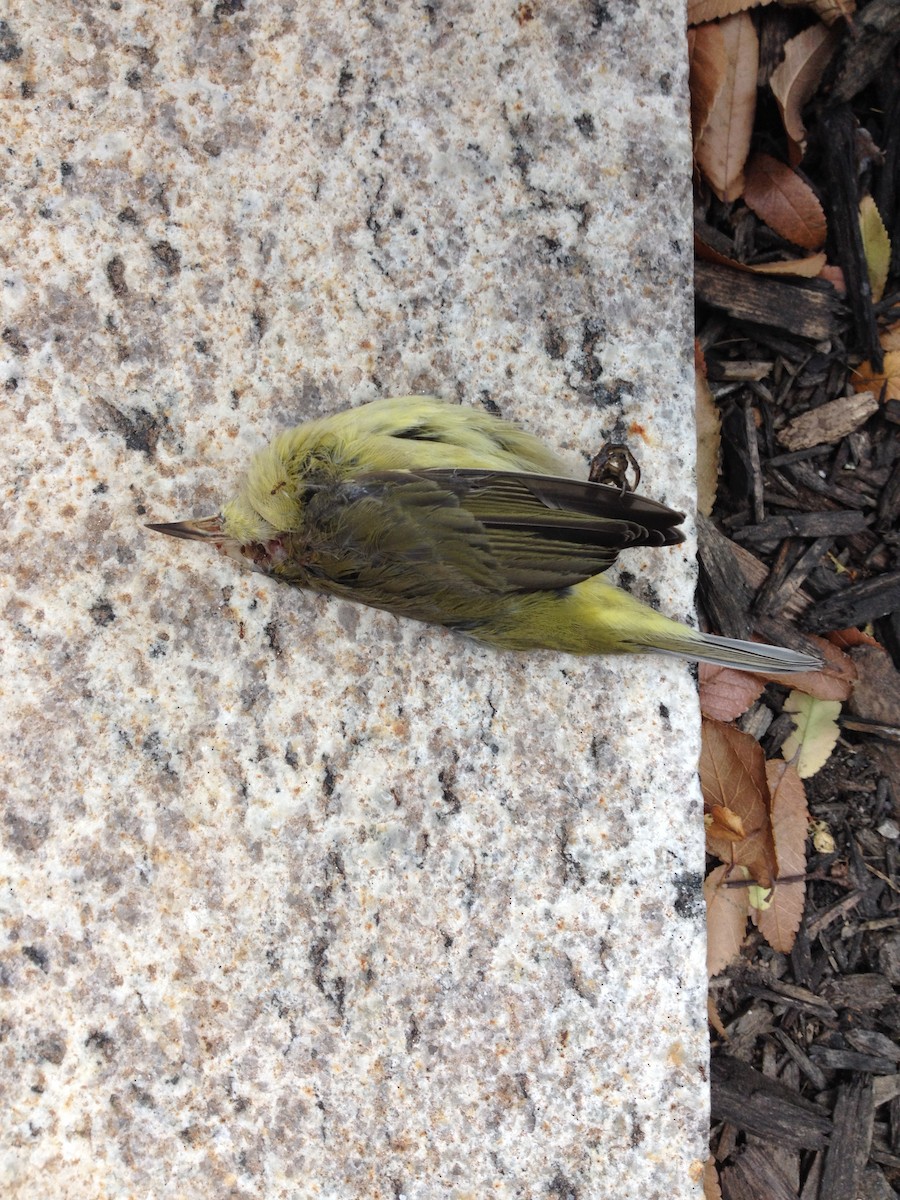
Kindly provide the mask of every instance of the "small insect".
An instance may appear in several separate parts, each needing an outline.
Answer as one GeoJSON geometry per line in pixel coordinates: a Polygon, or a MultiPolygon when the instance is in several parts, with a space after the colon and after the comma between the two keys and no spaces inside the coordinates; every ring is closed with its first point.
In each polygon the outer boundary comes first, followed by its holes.
{"type": "Polygon", "coordinates": [[[666,617],[601,578],[625,548],[679,544],[684,515],[626,489],[628,458],[618,453],[599,469],[613,472],[617,486],[574,478],[563,463],[534,437],[498,417],[426,396],[407,396],[377,401],[281,432],[255,456],[241,490],[216,516],[148,526],[173,537],[210,542],[218,551],[273,578],[456,630],[497,648],[522,651],[547,649],[578,654],[658,652],[760,672],[779,673],[819,669],[820,660],[787,649],[707,635],[666,617]]]}

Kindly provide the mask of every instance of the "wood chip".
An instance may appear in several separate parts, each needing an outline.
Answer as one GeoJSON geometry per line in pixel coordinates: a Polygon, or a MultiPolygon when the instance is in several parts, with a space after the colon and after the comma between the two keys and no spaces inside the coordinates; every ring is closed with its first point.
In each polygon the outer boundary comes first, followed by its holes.
{"type": "Polygon", "coordinates": [[[835,302],[832,290],[807,284],[789,284],[759,277],[718,265],[698,261],[695,266],[695,292],[698,299],[727,312],[733,317],[779,328],[814,341],[821,341],[832,337],[835,329],[835,302]]]}
{"type": "Polygon", "coordinates": [[[762,1196],[767,1200],[796,1200],[796,1188],[791,1184],[777,1164],[773,1161],[771,1152],[759,1145],[753,1144],[747,1146],[734,1160],[732,1164],[722,1169],[721,1178],[725,1195],[731,1200],[759,1200],[762,1196]]]}
{"type": "Polygon", "coordinates": [[[785,538],[794,537],[815,538],[847,536],[867,530],[869,520],[860,510],[831,510],[771,516],[761,524],[744,526],[734,531],[734,539],[753,544],[762,544],[780,541],[785,538]]]}
{"type": "Polygon", "coordinates": [[[834,1129],[827,1154],[818,1200],[848,1200],[859,1195],[860,1184],[869,1156],[874,1124],[874,1100],[871,1079],[859,1078],[839,1088],[834,1114],[834,1129]]]}
{"type": "Polygon", "coordinates": [[[831,544],[831,537],[817,538],[797,556],[795,544],[788,540],[784,541],[768,578],[757,594],[754,603],[754,613],[758,615],[773,615],[784,612],[795,594],[799,591],[809,575],[818,565],[831,544]]]}
{"type": "Polygon", "coordinates": [[[892,1002],[896,998],[891,982],[882,975],[874,973],[851,974],[829,980],[823,985],[822,992],[827,1001],[838,1009],[846,1009],[857,1013],[875,1011],[892,1002]]]}
{"type": "Polygon", "coordinates": [[[812,632],[826,632],[856,626],[862,626],[873,620],[900,609],[900,571],[893,571],[849,586],[834,593],[814,606],[805,616],[805,626],[812,632]]]}
{"type": "Polygon", "coordinates": [[[773,1034],[799,1068],[802,1073],[808,1078],[817,1091],[824,1091],[827,1086],[827,1081],[823,1072],[797,1044],[782,1029],[776,1029],[773,1034]]]}
{"type": "Polygon", "coordinates": [[[732,1057],[723,1055],[714,1059],[711,1064],[712,1110],[714,1117],[729,1121],[738,1128],[795,1148],[821,1149],[827,1144],[832,1124],[826,1113],[784,1085],[765,1076],[748,1065],[732,1057]]]}
{"type": "Polygon", "coordinates": [[[810,1050],[810,1058],[825,1070],[843,1070],[882,1075],[891,1075],[896,1073],[895,1063],[886,1058],[850,1050],[833,1049],[822,1045],[814,1045],[810,1050]]]}
{"type": "Polygon", "coordinates": [[[777,435],[778,442],[790,451],[804,450],[822,444],[834,444],[861,426],[879,409],[878,398],[872,392],[861,392],[836,399],[808,411],[790,421],[777,435]]]}

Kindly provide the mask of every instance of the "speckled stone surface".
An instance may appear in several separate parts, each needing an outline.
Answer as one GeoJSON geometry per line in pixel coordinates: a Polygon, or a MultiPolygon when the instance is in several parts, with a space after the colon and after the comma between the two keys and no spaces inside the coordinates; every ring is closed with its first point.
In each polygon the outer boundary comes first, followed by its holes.
{"type": "MultiPolygon", "coordinates": [[[[0,28],[3,280],[2,727],[3,823],[0,985],[0,1191],[10,1197],[542,1198],[695,1197],[706,1131],[705,1017],[696,705],[689,668],[663,659],[585,661],[494,654],[446,633],[282,588],[193,546],[150,535],[141,522],[211,514],[232,490],[247,456],[281,426],[382,395],[426,390],[517,419],[581,466],[605,438],[626,436],[643,463],[643,491],[677,507],[692,508],[689,173],[682,9],[680,3],[456,0],[433,3],[98,2],[46,5],[7,0],[0,28]]],[[[623,556],[632,588],[678,617],[691,613],[690,546],[623,556]]]]}

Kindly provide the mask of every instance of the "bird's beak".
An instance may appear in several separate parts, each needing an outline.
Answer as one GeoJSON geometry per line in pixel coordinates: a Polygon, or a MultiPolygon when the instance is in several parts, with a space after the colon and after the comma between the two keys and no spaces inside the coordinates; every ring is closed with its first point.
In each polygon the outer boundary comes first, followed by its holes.
{"type": "Polygon", "coordinates": [[[166,523],[149,523],[145,526],[152,530],[178,538],[188,540],[217,540],[223,537],[222,523],[220,515],[203,519],[166,523]]]}

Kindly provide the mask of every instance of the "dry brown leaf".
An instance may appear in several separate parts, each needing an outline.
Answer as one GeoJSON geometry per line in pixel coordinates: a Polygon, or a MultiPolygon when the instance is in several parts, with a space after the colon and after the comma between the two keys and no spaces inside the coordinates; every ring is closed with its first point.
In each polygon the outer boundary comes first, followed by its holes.
{"type": "Polygon", "coordinates": [[[691,123],[693,142],[695,146],[702,135],[713,107],[720,93],[725,79],[727,63],[724,38],[720,27],[716,22],[688,30],[689,68],[689,88],[691,108],[691,123]]]}
{"type": "Polygon", "coordinates": [[[777,435],[778,442],[789,451],[803,450],[823,443],[835,444],[864,424],[879,408],[877,397],[871,392],[858,392],[853,395],[835,399],[808,411],[790,421],[777,435]]]}
{"type": "Polygon", "coordinates": [[[805,891],[805,880],[786,882],[790,877],[806,875],[805,845],[808,831],[809,817],[803,783],[791,765],[779,759],[766,761],[766,772],[771,798],[771,816],[778,871],[770,906],[763,910],[752,910],[752,918],[773,949],[785,953],[791,951],[803,914],[805,891]]]}
{"type": "Polygon", "coordinates": [[[741,841],[745,838],[746,832],[740,817],[731,810],[714,804],[705,818],[707,834],[718,839],[724,839],[731,842],[741,841]]]}
{"type": "Polygon", "coordinates": [[[772,0],[688,0],[687,8],[689,25],[696,25],[701,22],[714,21],[751,8],[762,7],[772,3],[772,0]]]}
{"type": "Polygon", "coordinates": [[[855,715],[887,725],[897,725],[900,718],[900,675],[886,651],[878,644],[873,647],[866,646],[855,650],[854,661],[860,672],[860,683],[848,709],[855,715]]]}
{"type": "Polygon", "coordinates": [[[704,1164],[703,1181],[703,1200],[722,1200],[722,1194],[718,1176],[717,1166],[713,1157],[709,1156],[704,1164]]]}
{"type": "Polygon", "coordinates": [[[853,378],[853,386],[855,391],[871,391],[877,396],[886,400],[900,400],[900,350],[885,352],[883,369],[880,373],[873,370],[871,363],[866,362],[856,369],[853,378]]]}
{"type": "Polygon", "coordinates": [[[850,695],[857,676],[857,670],[852,660],[834,643],[828,639],[808,634],[807,638],[820,652],[825,664],[821,671],[803,672],[779,676],[767,676],[766,681],[777,682],[819,700],[833,700],[844,702],[850,695]]]}
{"type": "Polygon", "coordinates": [[[828,29],[822,23],[810,27],[785,43],[783,60],[771,75],[770,84],[781,112],[784,125],[789,137],[800,147],[804,147],[806,133],[801,116],[802,110],[817,88],[824,70],[838,46],[840,39],[836,32],[828,29]]]}
{"type": "Polygon", "coordinates": [[[704,718],[701,729],[701,754],[699,770],[705,813],[711,815],[716,808],[729,810],[741,820],[746,836],[737,844],[727,837],[714,835],[707,829],[707,850],[726,864],[746,865],[754,880],[765,887],[771,886],[775,871],[775,859],[769,812],[769,800],[763,750],[754,738],[729,725],[704,718]]]}
{"type": "Polygon", "coordinates": [[[824,252],[820,252],[804,258],[798,259],[781,260],[763,264],[755,264],[744,268],[756,273],[764,275],[793,276],[808,278],[817,278],[828,261],[824,252]]]}
{"type": "Polygon", "coordinates": [[[819,274],[818,277],[831,284],[840,297],[846,296],[846,284],[842,268],[830,265],[826,265],[819,274]]]}
{"type": "Polygon", "coordinates": [[[880,643],[868,633],[855,627],[850,627],[843,630],[833,631],[827,635],[827,639],[840,649],[845,650],[861,645],[869,645],[883,649],[880,643]]]}
{"type": "Polygon", "coordinates": [[[707,663],[701,663],[699,670],[699,696],[702,715],[724,722],[729,722],[743,714],[762,693],[765,687],[765,681],[757,675],[707,663]]]}
{"type": "Polygon", "coordinates": [[[767,225],[781,236],[804,249],[817,250],[823,246],[827,231],[825,214],[815,194],[810,187],[794,170],[770,155],[757,153],[749,161],[745,175],[744,201],[767,225]]]}
{"type": "Polygon", "coordinates": [[[696,458],[697,492],[697,507],[699,512],[707,517],[711,514],[716,497],[719,472],[721,429],[720,416],[704,373],[695,373],[696,408],[695,419],[697,445],[696,458]]]}
{"type": "Polygon", "coordinates": [[[720,200],[729,201],[739,197],[743,188],[743,169],[749,150],[756,100],[756,81],[759,51],[756,30],[749,16],[742,12],[726,18],[720,25],[724,45],[726,66],[724,81],[707,119],[703,134],[696,147],[696,158],[698,165],[720,200]]]}
{"type": "Polygon", "coordinates": [[[746,931],[749,908],[748,889],[744,887],[726,887],[726,882],[750,878],[745,868],[721,866],[714,869],[704,881],[703,891],[707,909],[707,968],[709,977],[713,978],[739,956],[746,931]]]}
{"type": "Polygon", "coordinates": [[[887,279],[891,256],[891,243],[882,219],[874,200],[869,194],[862,198],[859,208],[859,220],[873,302],[877,303],[882,299],[887,279]]]}
{"type": "Polygon", "coordinates": [[[882,735],[867,738],[867,752],[876,764],[879,771],[889,782],[895,796],[900,794],[900,747],[897,743],[895,731],[900,721],[900,675],[889,656],[881,647],[862,645],[852,650],[853,660],[859,671],[859,682],[848,706],[848,712],[855,718],[882,726],[882,730],[874,731],[882,735]]]}
{"type": "Polygon", "coordinates": [[[880,335],[879,340],[884,353],[900,351],[900,322],[889,327],[880,335]]]}
{"type": "Polygon", "coordinates": [[[722,1021],[712,997],[708,993],[707,998],[707,1008],[708,1022],[715,1032],[725,1041],[729,1040],[728,1034],[722,1021]]]}
{"type": "Polygon", "coordinates": [[[814,278],[820,275],[827,262],[826,255],[822,252],[800,259],[778,261],[762,264],[746,264],[731,258],[710,246],[695,232],[694,238],[696,254],[698,258],[745,272],[762,275],[782,275],[814,278]]]}

